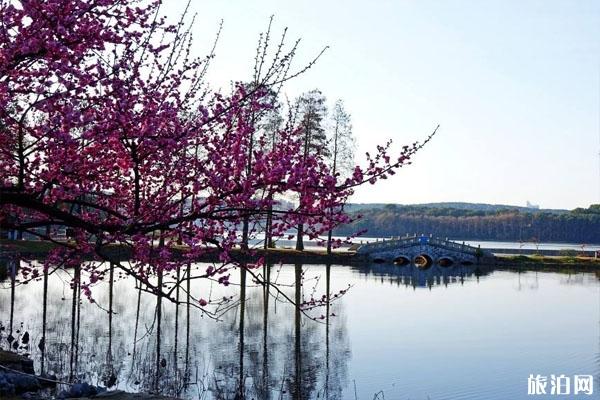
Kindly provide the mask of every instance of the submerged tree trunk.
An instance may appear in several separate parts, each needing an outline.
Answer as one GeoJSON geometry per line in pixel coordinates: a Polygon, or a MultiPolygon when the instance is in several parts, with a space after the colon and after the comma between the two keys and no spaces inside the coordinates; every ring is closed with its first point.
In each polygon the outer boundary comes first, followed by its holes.
{"type": "Polygon", "coordinates": [[[106,387],[111,387],[116,384],[117,378],[113,369],[113,360],[112,343],[113,331],[114,287],[114,274],[115,264],[111,262],[109,266],[109,296],[108,319],[108,346],[106,356],[106,367],[104,373],[103,382],[106,387]]]}
{"type": "Polygon", "coordinates": [[[137,299],[136,312],[135,324],[134,333],[134,338],[132,356],[132,361],[131,365],[133,370],[136,358],[137,342],[137,338],[139,322],[140,312],[141,299],[142,287],[142,282],[140,281],[139,283],[137,299]]]}
{"type": "MultiPolygon", "coordinates": [[[[156,370],[155,379],[155,390],[158,394],[160,388],[159,384],[160,380],[161,356],[161,334],[162,312],[163,281],[163,271],[161,267],[157,267],[157,277],[158,275],[157,289],[156,320],[157,324],[156,341],[156,359],[155,366],[156,370]]],[[[163,232],[161,232],[159,243],[159,252],[164,246],[164,239],[163,232]]]]}
{"type": "Polygon", "coordinates": [[[15,298],[16,275],[17,271],[17,267],[18,261],[14,260],[10,260],[10,269],[11,289],[10,308],[9,337],[13,337],[14,312],[15,298]]]}
{"type": "Polygon", "coordinates": [[[175,314],[175,321],[174,344],[174,355],[173,360],[175,368],[175,371],[177,371],[178,343],[179,315],[179,308],[180,286],[179,282],[180,276],[179,266],[176,271],[176,291],[175,314]]]}
{"type": "Polygon", "coordinates": [[[238,394],[236,398],[241,400],[245,398],[244,366],[244,332],[246,297],[246,276],[247,272],[245,266],[242,265],[240,269],[240,308],[239,333],[239,371],[238,394]]]}
{"type": "Polygon", "coordinates": [[[70,359],[70,371],[69,380],[73,381],[75,377],[77,367],[76,362],[76,349],[78,345],[77,340],[76,332],[77,306],[78,294],[77,294],[79,285],[80,277],[80,266],[78,263],[74,268],[74,276],[72,284],[72,302],[71,325],[71,336],[70,359]]]}
{"type": "Polygon", "coordinates": [[[191,296],[190,292],[191,280],[191,263],[188,263],[186,273],[186,338],[185,361],[186,366],[185,368],[187,377],[189,370],[189,359],[190,337],[190,306],[191,296]]]}
{"type": "Polygon", "coordinates": [[[108,312],[109,316],[108,320],[109,326],[108,325],[109,330],[108,341],[108,350],[109,360],[107,361],[112,361],[112,330],[113,308],[113,296],[114,274],[114,264],[110,262],[109,281],[109,308],[108,312]]]}
{"type": "Polygon", "coordinates": [[[329,398],[329,389],[330,367],[330,308],[330,287],[331,265],[327,263],[326,268],[326,331],[326,338],[325,342],[326,350],[326,359],[325,382],[325,399],[328,400],[329,398]]]}
{"type": "Polygon", "coordinates": [[[47,303],[48,281],[48,269],[44,266],[43,279],[43,299],[42,322],[42,337],[40,342],[38,346],[41,351],[41,375],[43,375],[45,371],[45,365],[46,335],[47,313],[47,303]]]}
{"type": "Polygon", "coordinates": [[[75,351],[75,365],[77,370],[79,355],[79,341],[80,327],[81,305],[81,270],[79,270],[79,274],[77,282],[77,295],[76,310],[77,314],[76,319],[76,335],[75,344],[76,342],[75,351]]]}
{"type": "Polygon", "coordinates": [[[264,285],[263,288],[263,367],[263,373],[262,380],[263,394],[267,400],[270,398],[269,378],[268,349],[268,323],[269,301],[270,292],[269,288],[270,280],[270,271],[271,267],[270,263],[266,262],[263,266],[264,285]]]}
{"type": "Polygon", "coordinates": [[[301,302],[301,290],[302,268],[301,264],[296,264],[295,267],[295,345],[294,349],[295,361],[295,371],[294,394],[294,400],[302,400],[302,365],[301,342],[301,312],[300,308],[301,302]]]}
{"type": "Polygon", "coordinates": [[[155,379],[155,391],[158,392],[159,388],[161,361],[161,330],[162,308],[162,294],[163,274],[162,270],[158,270],[158,283],[157,287],[158,289],[157,293],[156,316],[157,329],[156,334],[156,355],[155,366],[156,370],[155,379]]]}

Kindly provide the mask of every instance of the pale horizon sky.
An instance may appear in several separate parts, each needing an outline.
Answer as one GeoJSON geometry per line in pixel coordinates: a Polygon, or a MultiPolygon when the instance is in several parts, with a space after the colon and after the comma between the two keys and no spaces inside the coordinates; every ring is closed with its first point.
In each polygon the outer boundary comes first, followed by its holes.
{"type": "MultiPolygon", "coordinates": [[[[351,201],[359,203],[419,203],[453,201],[522,205],[529,201],[544,208],[576,208],[600,202],[600,1],[305,1],[294,2],[276,1],[207,0],[191,2],[191,10],[197,13],[194,35],[198,55],[206,54],[211,45],[220,20],[224,20],[222,33],[208,77],[214,89],[229,87],[229,81],[247,80],[251,75],[258,34],[266,28],[270,15],[275,15],[273,29],[275,38],[287,25],[289,41],[302,38],[301,48],[295,60],[298,67],[327,45],[331,47],[311,70],[288,84],[284,91],[291,100],[308,89],[320,88],[331,106],[337,97],[343,99],[352,119],[357,145],[357,163],[364,159],[364,152],[392,138],[397,148],[425,137],[440,123],[438,135],[414,158],[414,163],[386,181],[359,189],[351,201]]],[[[165,1],[164,11],[173,19],[184,9],[185,1],[165,1]]]]}

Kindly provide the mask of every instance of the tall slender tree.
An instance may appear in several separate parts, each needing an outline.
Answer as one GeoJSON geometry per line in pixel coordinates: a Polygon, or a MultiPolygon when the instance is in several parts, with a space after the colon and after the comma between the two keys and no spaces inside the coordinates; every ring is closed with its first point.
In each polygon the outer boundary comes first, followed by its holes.
{"type": "MultiPolygon", "coordinates": [[[[352,172],[354,160],[355,141],[352,130],[351,116],[345,109],[343,101],[339,98],[335,103],[330,117],[329,138],[329,143],[332,175],[346,179],[352,172]]],[[[327,247],[327,253],[331,255],[332,247],[332,227],[330,227],[328,232],[327,247]]],[[[337,210],[331,210],[332,213],[337,210]]]]}
{"type": "MultiPolygon", "coordinates": [[[[305,93],[298,98],[296,107],[299,119],[299,132],[301,136],[302,144],[302,157],[303,161],[307,161],[309,157],[326,157],[329,153],[327,146],[327,138],[324,125],[327,112],[326,103],[326,99],[320,90],[314,89],[305,93]]],[[[304,250],[304,225],[301,221],[297,227],[297,231],[296,250],[304,250]]],[[[299,202],[299,208],[302,209],[306,198],[300,195],[299,202]]]]}
{"type": "MultiPolygon", "coordinates": [[[[281,109],[282,107],[280,103],[276,103],[273,108],[266,113],[260,127],[265,133],[267,140],[264,145],[269,149],[273,149],[278,145],[279,139],[278,135],[279,131],[283,129],[283,118],[281,115],[281,109]]],[[[273,215],[273,208],[275,200],[268,187],[266,191],[267,207],[264,230],[264,238],[263,247],[264,249],[273,248],[274,246],[272,235],[273,215]]]]}

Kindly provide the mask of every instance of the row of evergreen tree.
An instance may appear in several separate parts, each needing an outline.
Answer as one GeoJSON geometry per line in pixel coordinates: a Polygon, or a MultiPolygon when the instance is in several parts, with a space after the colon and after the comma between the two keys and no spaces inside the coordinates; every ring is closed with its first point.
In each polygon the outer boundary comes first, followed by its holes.
{"type": "Polygon", "coordinates": [[[600,203],[586,209],[580,208],[560,213],[541,210],[530,211],[514,210],[478,211],[444,208],[388,205],[382,208],[360,210],[362,218],[349,225],[340,227],[334,232],[339,235],[346,235],[363,230],[367,230],[365,236],[384,237],[411,234],[428,234],[460,240],[488,240],[538,242],[563,242],[595,244],[600,243],[600,203]]]}

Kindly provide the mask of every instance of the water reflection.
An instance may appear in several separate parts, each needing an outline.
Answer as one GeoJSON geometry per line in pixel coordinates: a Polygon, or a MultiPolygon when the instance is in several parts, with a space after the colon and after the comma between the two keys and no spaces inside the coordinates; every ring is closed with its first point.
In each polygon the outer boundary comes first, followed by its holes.
{"type": "MultiPolygon", "coordinates": [[[[340,301],[326,307],[327,318],[315,320],[310,313],[303,313],[285,298],[291,299],[298,304],[305,302],[319,290],[331,291],[331,266],[326,267],[325,283],[321,285],[317,275],[306,278],[302,265],[286,267],[268,265],[263,268],[262,275],[268,283],[275,268],[277,279],[284,289],[283,293],[275,293],[266,285],[258,284],[249,278],[245,269],[239,270],[239,279],[232,281],[241,301],[218,322],[205,318],[182,299],[181,303],[173,304],[146,291],[132,280],[115,278],[114,266],[109,264],[108,280],[93,287],[94,304],[82,299],[80,282],[86,272],[78,266],[68,271],[59,270],[50,275],[46,273],[38,280],[19,287],[10,279],[2,284],[11,291],[0,290],[0,309],[2,322],[9,315],[9,327],[0,332],[1,347],[19,342],[24,333],[39,341],[38,349],[30,346],[15,349],[34,357],[37,371],[55,374],[63,381],[85,381],[97,385],[134,391],[147,391],[176,396],[228,399],[263,398],[340,398],[347,374],[347,364],[350,354],[344,317],[330,317],[343,314],[340,301]],[[13,327],[15,316],[24,326],[13,327]],[[181,336],[185,337],[181,350],[181,336]],[[13,334],[19,338],[8,339],[13,334]]],[[[175,288],[176,299],[189,295],[190,291],[218,293],[222,289],[184,278],[182,287],[175,288]]],[[[189,277],[191,268],[206,268],[200,265],[190,266],[184,273],[189,277]]],[[[158,275],[158,284],[162,285],[166,278],[158,275]]],[[[175,273],[175,282],[180,281],[180,273],[175,273]]]]}
{"type": "MultiPolygon", "coordinates": [[[[241,399],[246,398],[275,399],[282,398],[305,399],[316,398],[341,399],[342,387],[345,382],[350,351],[344,318],[326,318],[324,322],[315,322],[295,307],[291,307],[279,296],[272,297],[268,286],[261,287],[259,295],[253,299],[248,294],[248,279],[243,269],[240,273],[240,285],[241,299],[240,306],[232,313],[226,314],[222,325],[210,324],[208,347],[219,350],[214,353],[214,383],[211,389],[215,397],[221,399],[241,399]],[[331,380],[331,374],[338,378],[331,380]]],[[[302,283],[304,271],[301,265],[294,265],[293,300],[298,304],[307,299],[302,283]]],[[[271,278],[273,266],[266,266],[262,274],[268,282],[271,278]]],[[[339,303],[326,310],[342,312],[339,303]]],[[[326,284],[329,288],[331,274],[327,272],[326,284]]]]}
{"type": "Polygon", "coordinates": [[[367,265],[353,266],[352,268],[361,275],[378,277],[383,281],[400,285],[424,288],[431,288],[442,285],[447,286],[454,283],[464,284],[466,279],[475,277],[478,281],[479,277],[488,275],[492,272],[492,268],[488,266],[478,265],[473,266],[459,265],[444,267],[437,264],[425,269],[412,264],[399,266],[394,264],[365,264],[367,265]]]}
{"type": "Polygon", "coordinates": [[[171,396],[208,399],[331,399],[354,398],[354,379],[358,398],[370,399],[382,390],[386,398],[457,398],[494,399],[523,397],[519,383],[530,373],[595,373],[599,372],[598,321],[594,315],[600,283],[593,274],[566,274],[498,272],[477,266],[432,267],[425,270],[411,266],[384,265],[342,266],[267,265],[257,272],[265,281],[280,284],[282,294],[256,281],[252,274],[237,270],[229,288],[187,278],[208,265],[192,264],[177,274],[162,277],[164,284],[182,283],[174,292],[179,305],[159,298],[132,280],[121,277],[107,264],[107,279],[92,288],[95,303],[88,302],[77,282],[87,279],[85,269],[53,272],[25,285],[14,284],[9,275],[0,285],[0,348],[13,347],[34,357],[36,370],[57,374],[60,380],[79,380],[129,391],[152,391],[171,396]],[[192,292],[195,297],[217,298],[234,295],[237,300],[219,322],[208,318],[185,302],[192,292]],[[316,296],[331,297],[349,284],[353,287],[347,295],[314,312],[302,313],[286,299],[300,304],[316,296]],[[482,359],[489,365],[484,372],[478,368],[482,359]],[[560,316],[560,325],[546,316],[560,316]],[[495,394],[485,387],[501,387],[495,394]],[[478,381],[466,378],[477,373],[478,381]]]}

